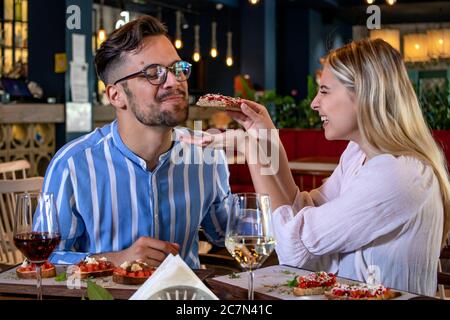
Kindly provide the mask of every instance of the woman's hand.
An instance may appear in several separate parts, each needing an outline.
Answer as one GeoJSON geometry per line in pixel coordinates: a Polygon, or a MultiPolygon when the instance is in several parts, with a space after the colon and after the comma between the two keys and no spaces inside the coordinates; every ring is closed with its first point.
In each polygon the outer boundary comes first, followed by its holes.
{"type": "Polygon", "coordinates": [[[242,100],[245,102],[241,104],[241,112],[228,111],[227,113],[235,120],[244,127],[245,130],[250,133],[255,131],[259,129],[276,129],[271,119],[266,107],[255,102],[248,100],[242,100]]]}
{"type": "MultiPolygon", "coordinates": [[[[211,134],[203,132],[201,135],[189,135],[185,134],[180,136],[180,140],[189,143],[204,147],[221,148],[226,148],[231,146],[236,147],[238,152],[242,154],[246,154],[245,145],[244,140],[250,137],[258,139],[260,130],[276,130],[275,126],[273,123],[267,110],[264,106],[252,101],[243,99],[244,102],[241,105],[241,112],[235,111],[227,111],[227,114],[240,124],[248,134],[246,134],[242,129],[234,130],[227,130],[224,132],[216,134],[211,134]]],[[[269,131],[265,137],[270,137],[270,133],[269,131]]]]}

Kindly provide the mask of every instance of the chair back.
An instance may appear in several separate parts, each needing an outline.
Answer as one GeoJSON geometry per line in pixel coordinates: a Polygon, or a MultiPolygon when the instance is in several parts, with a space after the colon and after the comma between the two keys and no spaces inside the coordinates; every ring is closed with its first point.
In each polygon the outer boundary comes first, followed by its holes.
{"type": "Polygon", "coordinates": [[[0,264],[14,265],[22,261],[23,257],[19,250],[16,249],[13,242],[13,237],[16,194],[27,192],[39,192],[42,187],[44,179],[43,177],[32,177],[34,178],[29,178],[14,180],[0,180],[0,264]]]}
{"type": "Polygon", "coordinates": [[[31,169],[30,168],[30,163],[26,160],[15,160],[17,161],[12,161],[8,162],[0,163],[0,180],[11,180],[22,179],[27,178],[27,170],[31,169]]]}

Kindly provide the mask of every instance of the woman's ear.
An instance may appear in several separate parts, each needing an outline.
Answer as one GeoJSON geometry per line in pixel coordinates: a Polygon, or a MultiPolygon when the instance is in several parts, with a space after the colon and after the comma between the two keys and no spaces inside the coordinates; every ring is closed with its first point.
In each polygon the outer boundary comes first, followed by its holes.
{"type": "Polygon", "coordinates": [[[105,89],[105,93],[109,101],[114,108],[119,109],[125,110],[127,105],[126,102],[125,93],[119,86],[115,85],[107,85],[105,89]]]}

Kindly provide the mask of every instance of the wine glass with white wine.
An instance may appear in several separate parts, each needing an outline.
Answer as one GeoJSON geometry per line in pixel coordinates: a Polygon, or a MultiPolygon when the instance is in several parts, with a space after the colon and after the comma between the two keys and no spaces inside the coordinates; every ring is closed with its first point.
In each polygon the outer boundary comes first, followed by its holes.
{"type": "Polygon", "coordinates": [[[231,195],[229,200],[230,212],[228,219],[225,243],[228,251],[248,274],[249,281],[248,288],[248,300],[254,300],[254,275],[253,271],[261,266],[270,255],[274,249],[275,245],[275,241],[272,228],[270,199],[268,195],[255,193],[240,193],[231,195]]]}

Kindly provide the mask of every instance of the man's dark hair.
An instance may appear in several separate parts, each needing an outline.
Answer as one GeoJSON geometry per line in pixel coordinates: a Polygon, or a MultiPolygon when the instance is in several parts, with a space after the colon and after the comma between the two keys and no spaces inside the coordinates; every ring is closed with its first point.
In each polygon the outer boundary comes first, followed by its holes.
{"type": "Polygon", "coordinates": [[[111,71],[120,63],[125,53],[133,51],[138,52],[141,48],[144,38],[148,36],[155,36],[162,35],[167,36],[167,28],[158,20],[151,16],[145,15],[128,23],[116,30],[103,42],[98,50],[97,50],[94,61],[98,77],[106,84],[107,84],[111,81],[110,76],[111,71]]]}

